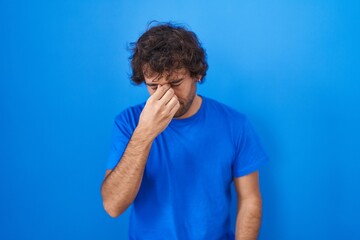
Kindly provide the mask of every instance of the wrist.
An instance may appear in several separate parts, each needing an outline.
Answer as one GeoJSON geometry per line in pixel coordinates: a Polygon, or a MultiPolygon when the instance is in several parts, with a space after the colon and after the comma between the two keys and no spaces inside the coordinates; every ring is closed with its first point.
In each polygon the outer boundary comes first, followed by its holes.
{"type": "Polygon", "coordinates": [[[135,129],[133,134],[140,138],[143,141],[145,141],[149,143],[152,143],[156,137],[151,131],[149,128],[139,125],[135,128],[135,129]]]}

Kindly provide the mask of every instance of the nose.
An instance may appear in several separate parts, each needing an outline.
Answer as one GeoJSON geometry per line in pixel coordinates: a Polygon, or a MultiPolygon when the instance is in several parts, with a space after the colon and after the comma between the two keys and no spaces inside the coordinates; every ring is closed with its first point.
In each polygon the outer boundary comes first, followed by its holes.
{"type": "Polygon", "coordinates": [[[161,84],[157,85],[157,87],[161,86],[161,87],[166,89],[167,90],[171,88],[171,85],[167,83],[163,84],[161,84]]]}

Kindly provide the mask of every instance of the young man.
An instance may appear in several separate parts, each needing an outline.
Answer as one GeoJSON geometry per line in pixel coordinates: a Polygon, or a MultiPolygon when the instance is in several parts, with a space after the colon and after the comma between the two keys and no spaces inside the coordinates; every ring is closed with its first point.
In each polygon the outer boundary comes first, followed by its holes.
{"type": "Polygon", "coordinates": [[[133,44],[131,60],[132,72],[132,80],[137,84],[145,83],[150,94],[146,102],[126,109],[116,116],[112,138],[112,148],[108,159],[106,174],[101,190],[105,210],[111,217],[118,217],[132,204],[129,228],[130,239],[204,239],[209,240],[234,239],[235,235],[230,228],[230,218],[231,184],[233,180],[238,198],[238,207],[236,223],[236,239],[257,239],[261,221],[261,198],[258,179],[258,167],[268,160],[256,134],[245,116],[241,113],[219,102],[196,93],[198,83],[202,83],[208,68],[205,52],[194,33],[183,27],[165,23],[151,27],[133,44]]]}

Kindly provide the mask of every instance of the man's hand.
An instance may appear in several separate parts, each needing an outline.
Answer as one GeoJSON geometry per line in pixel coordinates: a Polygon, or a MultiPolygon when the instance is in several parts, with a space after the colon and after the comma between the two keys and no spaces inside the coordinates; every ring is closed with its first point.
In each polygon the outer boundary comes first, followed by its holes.
{"type": "Polygon", "coordinates": [[[138,126],[140,128],[146,133],[147,137],[154,139],[166,128],[174,116],[177,111],[180,107],[180,104],[173,90],[168,83],[164,85],[159,85],[156,91],[151,95],[147,101],[145,106],[140,115],[138,126]]]}
{"type": "Polygon", "coordinates": [[[141,113],[138,125],[134,131],[121,158],[113,171],[107,173],[101,188],[101,192],[103,200],[104,207],[110,216],[117,217],[121,214],[132,204],[138,193],[141,185],[145,167],[153,141],[168,125],[180,106],[178,99],[170,85],[166,84],[158,87],[154,94],[149,97],[141,113]]]}

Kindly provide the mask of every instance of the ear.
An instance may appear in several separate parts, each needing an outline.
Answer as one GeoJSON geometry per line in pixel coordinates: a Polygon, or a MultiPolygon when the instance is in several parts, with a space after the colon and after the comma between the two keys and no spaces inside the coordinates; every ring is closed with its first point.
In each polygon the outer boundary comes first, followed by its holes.
{"type": "Polygon", "coordinates": [[[197,75],[194,77],[194,81],[197,82],[201,82],[202,76],[203,75],[197,75]]]}

